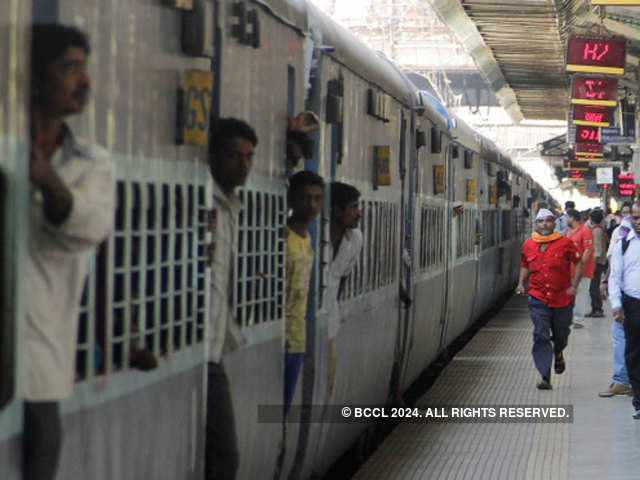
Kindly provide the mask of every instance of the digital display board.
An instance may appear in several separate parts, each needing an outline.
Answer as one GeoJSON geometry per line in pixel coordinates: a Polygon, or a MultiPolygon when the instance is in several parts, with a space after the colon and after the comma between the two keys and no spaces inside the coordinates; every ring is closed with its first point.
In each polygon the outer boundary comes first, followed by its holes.
{"type": "Polygon", "coordinates": [[[566,171],[588,171],[590,167],[588,162],[580,161],[574,161],[566,160],[564,161],[563,170],[566,171]]]}
{"type": "Polygon", "coordinates": [[[622,39],[589,38],[575,37],[570,37],[568,45],[566,70],[574,72],[586,72],[612,74],[623,75],[625,64],[626,40],[622,39]]]}
{"type": "Polygon", "coordinates": [[[619,173],[617,179],[618,177],[618,194],[621,196],[632,196],[635,191],[634,173],[619,173]]]}
{"type": "Polygon", "coordinates": [[[577,125],[589,125],[593,126],[606,127],[610,125],[610,118],[611,114],[608,107],[595,105],[575,105],[573,111],[573,117],[572,122],[577,125]]]}
{"type": "Polygon", "coordinates": [[[617,79],[610,79],[591,77],[574,77],[572,81],[572,88],[571,103],[576,104],[607,106],[616,106],[617,100],[617,79]]]}
{"type": "Polygon", "coordinates": [[[604,145],[600,143],[578,143],[576,146],[576,152],[575,150],[576,155],[580,156],[584,155],[599,156],[603,156],[604,145]]]}
{"type": "Polygon", "coordinates": [[[591,5],[612,6],[640,6],[640,0],[590,0],[591,5]]]}
{"type": "Polygon", "coordinates": [[[603,157],[602,156],[598,156],[586,154],[587,155],[576,156],[576,159],[580,161],[591,162],[599,162],[603,161],[603,157]]]}
{"type": "Polygon", "coordinates": [[[580,125],[576,127],[576,137],[575,139],[576,143],[580,143],[591,142],[591,143],[600,141],[600,134],[599,127],[589,126],[584,126],[580,125]]]}

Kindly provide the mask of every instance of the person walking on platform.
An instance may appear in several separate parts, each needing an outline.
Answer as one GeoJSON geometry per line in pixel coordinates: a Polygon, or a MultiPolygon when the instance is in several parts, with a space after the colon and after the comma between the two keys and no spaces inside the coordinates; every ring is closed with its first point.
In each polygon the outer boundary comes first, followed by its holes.
{"type": "Polygon", "coordinates": [[[561,235],[566,235],[569,227],[568,220],[566,212],[570,210],[575,209],[575,203],[572,201],[566,201],[565,204],[565,212],[556,218],[555,223],[555,227],[554,231],[563,234],[561,235]]]}
{"type": "MultiPolygon", "coordinates": [[[[573,241],[577,248],[581,256],[581,261],[583,268],[582,276],[577,287],[577,291],[574,302],[573,315],[573,322],[574,328],[583,328],[582,322],[587,311],[587,305],[590,301],[589,290],[594,273],[593,236],[591,230],[582,223],[582,215],[576,210],[569,210],[567,214],[570,228],[567,232],[567,237],[573,241]]],[[[573,275],[574,271],[574,267],[572,267],[571,274],[573,275]]]]}
{"type": "MultiPolygon", "coordinates": [[[[626,339],[623,325],[614,319],[612,323],[613,360],[614,370],[611,383],[607,390],[603,391],[598,394],[601,397],[611,397],[617,395],[623,395],[632,393],[631,389],[624,356],[626,345],[626,339]]],[[[621,211],[624,216],[622,222],[612,231],[611,240],[607,254],[607,259],[610,264],[614,248],[628,233],[632,228],[630,219],[631,207],[631,202],[625,202],[622,207],[621,211]]],[[[610,275],[610,265],[606,273],[601,287],[601,291],[603,298],[608,298],[608,279],[610,275]]]]}
{"type": "Polygon", "coordinates": [[[584,317],[599,318],[604,317],[602,306],[602,297],[600,291],[600,284],[602,275],[606,272],[607,266],[607,247],[608,237],[605,230],[602,225],[603,213],[601,209],[593,209],[590,213],[589,227],[593,235],[594,263],[594,268],[593,277],[590,282],[589,291],[591,302],[591,311],[584,317]]]}
{"type": "Polygon", "coordinates": [[[542,378],[536,387],[543,390],[551,390],[551,364],[554,359],[554,373],[561,374],[565,369],[565,360],[562,353],[567,344],[572,320],[573,303],[579,280],[582,274],[583,266],[580,253],[572,241],[558,232],[554,232],[554,217],[550,210],[542,209],[537,212],[535,223],[535,230],[531,237],[524,242],[522,249],[520,274],[516,294],[525,294],[525,282],[529,279],[529,296],[528,304],[534,328],[532,353],[535,365],[542,378]],[[575,265],[575,274],[571,275],[571,265],[575,265]]]}
{"type": "Polygon", "coordinates": [[[243,345],[244,339],[235,317],[233,305],[233,273],[237,255],[237,227],[238,215],[242,208],[241,200],[235,191],[237,187],[244,185],[252,167],[254,151],[258,139],[253,129],[243,121],[232,118],[222,118],[214,124],[210,145],[210,169],[214,182],[214,209],[211,217],[214,247],[212,262],[212,302],[209,320],[207,378],[207,412],[205,446],[205,480],[235,479],[239,463],[239,456],[230,386],[222,360],[223,354],[243,345]]]}
{"type": "Polygon", "coordinates": [[[633,395],[632,403],[635,410],[633,419],[640,419],[640,203],[636,203],[632,206],[631,217],[632,228],[620,242],[615,245],[611,258],[610,276],[608,282],[609,295],[614,319],[623,325],[626,339],[625,360],[633,395]]]}
{"type": "Polygon", "coordinates": [[[31,147],[29,165],[30,190],[28,220],[28,237],[25,279],[27,296],[24,344],[24,393],[23,478],[27,480],[52,480],[56,474],[62,442],[62,427],[58,402],[71,396],[73,390],[80,301],[87,273],[88,258],[91,252],[109,233],[114,216],[115,194],[114,166],[109,154],[100,147],[79,141],[63,119],[68,116],[82,112],[87,101],[90,88],[87,60],[90,50],[86,35],[75,28],[58,25],[34,25],[32,31],[31,88],[31,147]]]}

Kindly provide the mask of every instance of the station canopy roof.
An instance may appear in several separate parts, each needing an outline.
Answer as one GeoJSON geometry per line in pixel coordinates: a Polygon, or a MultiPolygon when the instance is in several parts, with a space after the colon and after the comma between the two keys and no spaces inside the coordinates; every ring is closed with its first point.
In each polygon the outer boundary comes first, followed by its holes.
{"type": "Polygon", "coordinates": [[[640,57],[640,7],[595,6],[586,0],[428,0],[441,19],[446,23],[472,57],[501,104],[516,124],[525,120],[566,120],[569,107],[569,75],[565,70],[565,52],[569,36],[620,37],[628,39],[625,76],[619,84],[637,94],[636,76],[640,57]]]}

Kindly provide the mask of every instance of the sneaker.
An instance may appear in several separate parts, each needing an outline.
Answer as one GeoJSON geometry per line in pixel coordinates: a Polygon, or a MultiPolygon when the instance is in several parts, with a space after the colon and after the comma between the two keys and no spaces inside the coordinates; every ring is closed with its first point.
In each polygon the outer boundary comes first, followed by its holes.
{"type": "Polygon", "coordinates": [[[537,388],[541,390],[551,390],[552,388],[551,384],[549,379],[545,377],[542,377],[541,381],[537,384],[537,388]]]}
{"type": "Polygon", "coordinates": [[[636,410],[633,415],[633,418],[639,420],[640,420],[640,410],[636,410]]]}
{"type": "Polygon", "coordinates": [[[616,382],[610,383],[610,385],[608,390],[599,393],[598,396],[605,398],[612,397],[616,395],[626,395],[631,393],[632,391],[631,387],[625,386],[620,384],[616,382]]]}
{"type": "Polygon", "coordinates": [[[592,316],[594,318],[604,318],[605,316],[602,310],[598,310],[594,312],[592,316]]]}
{"type": "Polygon", "coordinates": [[[585,328],[583,327],[585,326],[578,322],[574,322],[572,323],[573,329],[580,329],[585,328]]]}
{"type": "Polygon", "coordinates": [[[593,311],[590,312],[586,314],[585,315],[586,318],[590,318],[595,316],[595,312],[593,311]]]}
{"type": "Polygon", "coordinates": [[[566,366],[564,358],[562,352],[560,352],[555,355],[554,366],[554,370],[556,374],[562,374],[565,370],[566,366]]]}

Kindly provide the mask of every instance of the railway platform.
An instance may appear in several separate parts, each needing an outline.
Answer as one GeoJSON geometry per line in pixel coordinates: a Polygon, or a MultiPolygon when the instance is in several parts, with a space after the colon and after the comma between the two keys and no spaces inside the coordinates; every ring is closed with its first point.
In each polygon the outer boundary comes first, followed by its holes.
{"type": "Polygon", "coordinates": [[[467,424],[448,418],[402,421],[355,475],[354,479],[554,479],[636,479],[640,457],[640,421],[632,418],[631,396],[600,398],[598,392],[606,389],[611,381],[612,370],[611,315],[607,309],[605,318],[585,319],[584,328],[572,331],[565,355],[567,368],[563,375],[552,375],[553,391],[540,391],[536,387],[539,377],[531,358],[532,332],[525,296],[514,296],[504,306],[447,365],[434,384],[416,404],[422,413],[435,410],[435,406],[447,407],[440,410],[451,415],[453,407],[482,407],[495,409],[496,418],[466,420],[467,424]],[[500,417],[499,406],[567,407],[572,413],[568,420],[538,420],[534,423],[513,423],[500,417]]]}

